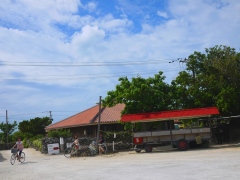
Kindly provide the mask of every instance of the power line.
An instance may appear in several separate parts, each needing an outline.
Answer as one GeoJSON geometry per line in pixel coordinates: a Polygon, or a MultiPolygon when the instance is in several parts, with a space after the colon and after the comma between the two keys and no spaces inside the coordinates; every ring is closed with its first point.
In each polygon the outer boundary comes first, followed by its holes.
{"type": "Polygon", "coordinates": [[[164,59],[162,60],[157,60],[139,61],[131,61],[125,62],[127,61],[117,62],[91,62],[81,63],[69,64],[69,62],[64,63],[54,62],[18,62],[0,61],[0,66],[62,66],[66,67],[79,66],[114,66],[139,65],[152,64],[157,64],[166,63],[171,59],[164,59]]]}
{"type": "MultiPolygon", "coordinates": [[[[33,113],[19,114],[10,114],[8,115],[12,117],[13,116],[22,116],[36,114],[43,113],[50,112],[48,111],[44,112],[37,112],[33,113]]],[[[0,117],[4,117],[2,116],[0,115],[0,117]]]]}
{"type": "MultiPolygon", "coordinates": [[[[156,71],[150,70],[152,71],[144,71],[128,72],[110,73],[105,73],[107,74],[102,73],[96,74],[82,74],[64,75],[36,75],[36,79],[33,79],[34,76],[31,75],[31,78],[21,77],[14,77],[4,76],[0,75],[1,78],[5,80],[43,80],[53,80],[51,79],[59,80],[57,79],[61,80],[65,79],[70,80],[84,79],[95,78],[110,78],[123,76],[144,75],[155,73],[156,73],[157,69],[156,71]]],[[[182,68],[174,68],[166,70],[165,69],[164,73],[181,70],[180,69],[182,68]]]]}

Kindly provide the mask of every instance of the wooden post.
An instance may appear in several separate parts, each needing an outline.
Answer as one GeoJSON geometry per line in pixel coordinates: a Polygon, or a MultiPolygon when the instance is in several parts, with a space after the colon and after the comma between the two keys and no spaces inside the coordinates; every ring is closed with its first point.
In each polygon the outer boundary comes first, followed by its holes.
{"type": "Polygon", "coordinates": [[[97,136],[97,151],[99,154],[99,141],[100,127],[101,111],[101,95],[99,98],[99,108],[98,119],[98,123],[97,136]]]}

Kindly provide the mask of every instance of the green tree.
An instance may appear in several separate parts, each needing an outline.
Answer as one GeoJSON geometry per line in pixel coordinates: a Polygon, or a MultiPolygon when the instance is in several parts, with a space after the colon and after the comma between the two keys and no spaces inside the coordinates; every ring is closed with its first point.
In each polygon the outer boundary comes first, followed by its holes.
{"type": "Polygon", "coordinates": [[[39,135],[44,135],[45,133],[45,127],[51,124],[53,120],[48,117],[41,118],[37,117],[34,119],[30,119],[29,121],[25,120],[19,123],[19,124],[18,128],[20,132],[24,133],[28,133],[28,135],[31,134],[34,136],[39,135]]]}
{"type": "Polygon", "coordinates": [[[3,133],[0,134],[1,138],[1,141],[6,142],[7,142],[7,134],[10,135],[15,131],[17,124],[17,123],[15,120],[14,123],[10,124],[12,123],[3,123],[3,121],[0,125],[0,129],[3,133]]]}
{"type": "MultiPolygon", "coordinates": [[[[103,106],[113,106],[119,103],[125,104],[125,108],[122,113],[123,114],[143,113],[150,112],[156,112],[170,109],[173,107],[171,106],[172,102],[170,96],[171,92],[171,88],[168,84],[164,82],[165,76],[163,76],[163,72],[160,71],[159,73],[154,75],[154,77],[150,77],[146,79],[139,76],[130,80],[126,77],[119,78],[120,84],[116,85],[116,90],[110,91],[108,92],[106,97],[103,101],[103,106]]],[[[128,123],[124,123],[124,130],[132,130],[134,124],[128,123]]],[[[141,129],[142,127],[140,123],[136,123],[133,129],[141,129]]],[[[154,126],[154,123],[151,123],[151,126],[154,126]]]]}
{"type": "Polygon", "coordinates": [[[124,111],[122,112],[123,114],[136,113],[155,112],[170,109],[171,100],[169,96],[170,88],[168,84],[164,82],[165,77],[162,72],[158,72],[160,73],[154,75],[154,77],[150,77],[146,79],[139,76],[130,80],[126,77],[119,78],[120,84],[116,85],[116,90],[110,91],[107,94],[106,98],[102,100],[103,102],[103,106],[113,106],[119,103],[123,103],[126,105],[124,111]]]}
{"type": "Polygon", "coordinates": [[[239,114],[240,110],[239,102],[240,100],[240,53],[236,52],[235,49],[227,46],[215,46],[215,47],[207,49],[206,50],[206,57],[207,57],[205,62],[206,70],[208,67],[208,71],[211,71],[211,69],[214,69],[215,73],[210,75],[215,78],[215,84],[218,89],[218,93],[214,94],[216,98],[215,99],[216,104],[221,111],[223,115],[235,115],[239,114]]]}
{"type": "Polygon", "coordinates": [[[173,100],[179,108],[205,107],[210,106],[217,106],[221,113],[227,115],[234,114],[238,114],[240,109],[238,103],[240,99],[240,90],[239,92],[240,84],[240,63],[240,55],[232,48],[225,46],[216,46],[212,48],[205,49],[206,53],[195,52],[191,55],[190,55],[186,61],[186,70],[179,73],[179,76],[172,83],[173,96],[173,100]]]}

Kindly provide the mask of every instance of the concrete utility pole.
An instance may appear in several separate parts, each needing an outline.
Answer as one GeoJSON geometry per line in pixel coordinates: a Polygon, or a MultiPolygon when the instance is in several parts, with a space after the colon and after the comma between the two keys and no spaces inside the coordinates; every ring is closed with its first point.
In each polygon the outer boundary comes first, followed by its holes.
{"type": "Polygon", "coordinates": [[[101,112],[101,95],[99,98],[99,108],[98,119],[98,123],[97,136],[97,152],[100,153],[98,152],[99,150],[98,146],[99,142],[99,138],[100,130],[100,126],[101,112]]]}
{"type": "Polygon", "coordinates": [[[6,130],[7,144],[7,149],[8,147],[8,113],[6,109],[6,130]]]}
{"type": "Polygon", "coordinates": [[[53,120],[51,112],[53,111],[49,111],[50,115],[50,120],[53,120]]]}

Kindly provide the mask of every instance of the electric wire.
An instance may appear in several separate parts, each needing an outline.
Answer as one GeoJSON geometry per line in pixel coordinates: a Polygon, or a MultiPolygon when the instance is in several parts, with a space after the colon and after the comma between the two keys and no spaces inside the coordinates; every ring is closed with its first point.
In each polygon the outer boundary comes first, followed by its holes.
{"type": "Polygon", "coordinates": [[[120,66],[125,65],[123,66],[130,65],[145,65],[146,63],[149,64],[154,64],[167,63],[170,61],[175,61],[171,59],[163,59],[161,60],[155,60],[137,61],[133,61],[109,62],[102,62],[98,61],[94,62],[88,62],[74,63],[70,64],[69,62],[60,62],[62,63],[56,62],[20,62],[16,62],[0,61],[0,66],[62,66],[66,67],[77,66],[120,66]]]}
{"type": "MultiPolygon", "coordinates": [[[[32,76],[34,75],[24,76],[14,77],[7,75],[8,76],[2,75],[0,75],[1,79],[4,80],[44,80],[46,81],[54,79],[55,80],[71,80],[86,79],[97,78],[95,79],[104,78],[113,78],[118,77],[141,76],[156,73],[158,73],[158,70],[154,71],[150,70],[152,71],[144,71],[128,72],[110,73],[83,74],[62,75],[40,75],[32,76]]],[[[164,71],[164,73],[172,72],[181,70],[179,68],[175,68],[173,69],[169,69],[164,71]]]]}

